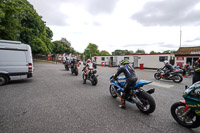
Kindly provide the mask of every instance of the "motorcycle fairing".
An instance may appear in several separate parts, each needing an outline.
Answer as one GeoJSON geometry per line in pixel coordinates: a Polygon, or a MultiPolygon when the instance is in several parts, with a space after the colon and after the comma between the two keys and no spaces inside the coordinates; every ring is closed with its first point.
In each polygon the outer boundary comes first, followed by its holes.
{"type": "Polygon", "coordinates": [[[144,85],[151,83],[151,81],[141,80],[139,81],[138,81],[134,87],[134,88],[141,87],[144,85]]]}

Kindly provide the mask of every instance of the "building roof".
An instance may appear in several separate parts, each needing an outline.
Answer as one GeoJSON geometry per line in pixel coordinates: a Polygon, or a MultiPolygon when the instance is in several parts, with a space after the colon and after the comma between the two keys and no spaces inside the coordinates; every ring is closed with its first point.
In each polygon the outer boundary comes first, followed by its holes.
{"type": "Polygon", "coordinates": [[[195,55],[200,55],[200,46],[196,46],[198,47],[180,47],[175,54],[176,55],[192,55],[197,56],[195,55]]]}

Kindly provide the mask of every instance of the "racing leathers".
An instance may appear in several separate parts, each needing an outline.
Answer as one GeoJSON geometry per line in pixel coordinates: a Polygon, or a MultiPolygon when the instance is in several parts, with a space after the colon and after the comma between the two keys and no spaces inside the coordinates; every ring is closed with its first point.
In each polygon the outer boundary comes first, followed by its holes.
{"type": "MultiPolygon", "coordinates": [[[[192,81],[193,84],[196,82],[200,81],[200,63],[197,63],[195,66],[194,71],[194,73],[192,81]]],[[[198,61],[200,62],[200,60],[198,61]]]]}
{"type": "Polygon", "coordinates": [[[166,65],[161,69],[164,70],[165,69],[166,70],[164,75],[167,77],[170,75],[170,72],[173,72],[173,66],[172,65],[167,63],[168,64],[164,64],[166,65]]]}
{"type": "Polygon", "coordinates": [[[123,107],[124,105],[125,107],[125,100],[127,97],[127,96],[129,89],[127,89],[131,86],[134,86],[136,84],[137,78],[135,72],[135,71],[132,66],[128,65],[130,64],[126,64],[121,66],[120,67],[117,72],[113,78],[114,79],[116,79],[121,73],[125,73],[124,74],[126,78],[126,82],[124,86],[124,93],[123,93],[121,101],[123,107]]]}
{"type": "Polygon", "coordinates": [[[84,85],[86,82],[87,77],[89,80],[91,75],[90,70],[94,69],[93,68],[93,63],[90,62],[86,64],[82,71],[84,71],[84,85]]]}

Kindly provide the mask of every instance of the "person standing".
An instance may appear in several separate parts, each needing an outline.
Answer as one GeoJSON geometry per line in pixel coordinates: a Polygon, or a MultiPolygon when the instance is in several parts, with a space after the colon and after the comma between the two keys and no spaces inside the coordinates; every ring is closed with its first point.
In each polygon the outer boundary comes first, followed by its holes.
{"type": "Polygon", "coordinates": [[[197,82],[200,81],[200,58],[195,62],[194,73],[192,81],[192,85],[193,84],[197,82]]]}

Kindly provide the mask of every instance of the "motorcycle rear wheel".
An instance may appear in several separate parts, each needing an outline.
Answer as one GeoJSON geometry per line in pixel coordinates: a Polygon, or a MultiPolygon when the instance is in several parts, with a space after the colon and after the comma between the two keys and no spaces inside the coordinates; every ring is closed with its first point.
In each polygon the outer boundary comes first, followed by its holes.
{"type": "Polygon", "coordinates": [[[155,101],[151,95],[144,91],[140,91],[142,92],[139,92],[136,94],[138,98],[139,98],[143,105],[143,106],[140,105],[136,103],[136,105],[141,112],[145,114],[149,114],[154,112],[156,106],[155,101]]]}
{"type": "Polygon", "coordinates": [[[178,83],[182,82],[183,79],[182,76],[178,75],[176,75],[171,78],[173,78],[173,82],[178,83]]]}
{"type": "Polygon", "coordinates": [[[160,80],[161,78],[159,73],[156,73],[155,72],[154,77],[156,80],[160,80]]]}
{"type": "Polygon", "coordinates": [[[78,73],[78,69],[75,69],[75,74],[77,77],[78,73]]]}
{"type": "Polygon", "coordinates": [[[189,112],[185,115],[183,115],[185,108],[185,104],[180,102],[178,102],[174,103],[171,107],[171,114],[176,121],[177,122],[181,125],[188,128],[196,128],[200,126],[200,119],[195,113],[190,111],[191,112],[189,112]]]}

